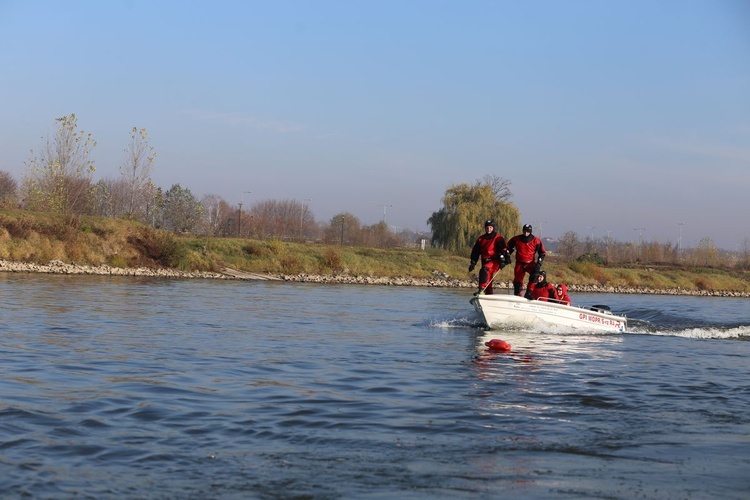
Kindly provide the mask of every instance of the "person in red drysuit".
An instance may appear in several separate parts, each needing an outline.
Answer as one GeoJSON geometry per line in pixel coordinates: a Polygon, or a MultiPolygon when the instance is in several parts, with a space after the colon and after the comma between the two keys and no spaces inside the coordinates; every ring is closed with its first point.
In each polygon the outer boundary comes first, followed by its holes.
{"type": "Polygon", "coordinates": [[[479,274],[478,291],[474,294],[493,294],[493,287],[492,282],[494,277],[497,272],[510,262],[510,256],[508,253],[505,240],[501,234],[495,230],[496,226],[492,220],[488,220],[484,223],[485,233],[479,237],[473,246],[470,257],[469,273],[473,271],[477,263],[481,260],[481,269],[479,274]]]}
{"type": "Polygon", "coordinates": [[[541,266],[546,254],[543,243],[540,239],[532,234],[532,226],[527,224],[522,227],[522,234],[512,237],[507,243],[507,247],[511,255],[516,250],[516,263],[514,269],[514,274],[513,283],[515,295],[520,296],[523,288],[523,281],[526,273],[529,273],[529,284],[535,281],[534,276],[541,270],[541,266]]]}
{"type": "Polygon", "coordinates": [[[546,281],[546,271],[540,271],[535,274],[537,282],[529,283],[525,296],[525,298],[532,300],[551,301],[558,301],[558,295],[555,286],[546,281]]]}
{"type": "Polygon", "coordinates": [[[557,299],[559,303],[566,305],[572,305],[572,301],[569,295],[567,286],[563,283],[559,283],[557,286],[557,299]]]}

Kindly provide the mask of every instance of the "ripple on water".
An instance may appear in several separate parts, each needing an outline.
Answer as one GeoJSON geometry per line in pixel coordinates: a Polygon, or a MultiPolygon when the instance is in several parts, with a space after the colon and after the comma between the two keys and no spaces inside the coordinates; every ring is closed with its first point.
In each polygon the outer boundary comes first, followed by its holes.
{"type": "MultiPolygon", "coordinates": [[[[0,369],[0,451],[0,489],[16,497],[162,498],[166,497],[463,498],[510,496],[526,497],[687,498],[693,496],[739,498],[749,460],[743,445],[750,429],[747,342],[692,336],[670,333],[666,322],[688,313],[692,322],[710,309],[695,301],[685,314],[679,305],[628,297],[610,305],[637,310],[665,310],[650,317],[658,332],[634,335],[579,335],[564,331],[501,332],[513,347],[510,353],[487,353],[483,333],[460,291],[189,282],[158,284],[113,280],[39,281],[43,294],[28,280],[22,280],[24,292],[0,276],[0,292],[24,304],[6,312],[0,369]]],[[[725,327],[685,321],[699,330],[725,327]]],[[[726,323],[746,325],[740,317],[726,323]]]]}

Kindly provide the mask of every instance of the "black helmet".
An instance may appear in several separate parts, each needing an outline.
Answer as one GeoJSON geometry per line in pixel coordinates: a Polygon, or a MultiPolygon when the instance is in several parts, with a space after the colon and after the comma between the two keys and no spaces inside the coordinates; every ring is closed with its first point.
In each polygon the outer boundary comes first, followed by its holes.
{"type": "Polygon", "coordinates": [[[532,226],[529,224],[525,224],[522,229],[522,232],[527,232],[532,233],[532,226]]]}
{"type": "Polygon", "coordinates": [[[542,270],[537,273],[538,276],[542,276],[546,281],[546,271],[542,270]]]}
{"type": "Polygon", "coordinates": [[[496,227],[496,224],[491,220],[486,220],[484,224],[484,226],[485,228],[489,226],[496,227]]]}

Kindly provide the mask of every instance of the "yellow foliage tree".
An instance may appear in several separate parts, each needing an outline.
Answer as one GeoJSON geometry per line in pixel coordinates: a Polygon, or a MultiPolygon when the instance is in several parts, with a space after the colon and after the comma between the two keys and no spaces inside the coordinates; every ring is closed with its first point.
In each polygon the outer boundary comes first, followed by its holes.
{"type": "Polygon", "coordinates": [[[76,114],[56,118],[58,128],[53,139],[47,138],[45,146],[37,156],[31,150],[32,156],[25,164],[27,172],[23,182],[26,209],[66,213],[83,213],[87,210],[92,183],[91,179],[95,168],[90,156],[91,150],[97,145],[91,134],[79,129],[76,114]]]}

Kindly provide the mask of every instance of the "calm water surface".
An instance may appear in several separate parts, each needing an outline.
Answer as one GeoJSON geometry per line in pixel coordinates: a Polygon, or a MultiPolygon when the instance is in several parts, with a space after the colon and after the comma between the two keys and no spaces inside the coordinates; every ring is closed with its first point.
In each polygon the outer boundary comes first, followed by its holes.
{"type": "Polygon", "coordinates": [[[2,313],[0,333],[0,493],[9,498],[461,498],[509,497],[544,498],[750,498],[750,300],[636,295],[573,295],[579,304],[606,304],[631,318],[632,333],[613,335],[572,333],[567,331],[486,332],[470,305],[467,290],[195,280],[169,280],[0,274],[2,313]],[[483,342],[500,337],[513,345],[511,353],[488,352],[483,342]]]}

